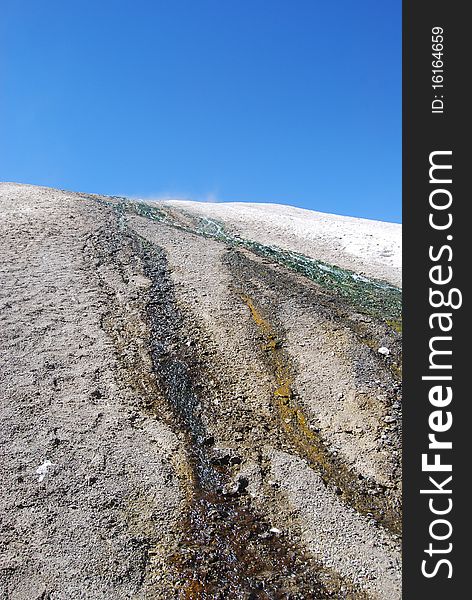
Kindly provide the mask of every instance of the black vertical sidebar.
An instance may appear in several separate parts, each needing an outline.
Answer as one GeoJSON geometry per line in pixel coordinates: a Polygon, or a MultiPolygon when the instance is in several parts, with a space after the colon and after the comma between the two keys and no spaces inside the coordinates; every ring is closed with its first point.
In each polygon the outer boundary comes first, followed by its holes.
{"type": "MultiPolygon", "coordinates": [[[[467,91],[470,87],[472,26],[466,15],[467,3],[405,0],[403,4],[403,195],[404,387],[403,425],[404,499],[404,539],[403,598],[407,600],[459,599],[470,596],[468,576],[472,574],[471,553],[472,475],[472,423],[470,407],[472,396],[467,374],[472,374],[472,334],[469,294],[466,287],[471,278],[472,195],[469,189],[472,169],[469,164],[471,132],[469,113],[472,104],[467,91]],[[464,304],[459,308],[443,306],[434,309],[430,303],[430,289],[442,290],[446,298],[451,289],[461,290],[464,304]],[[451,386],[453,397],[449,405],[440,408],[442,414],[431,417],[432,412],[440,409],[430,403],[429,392],[434,385],[451,386]],[[452,449],[430,450],[431,419],[436,428],[447,425],[448,411],[453,420],[450,429],[436,434],[437,441],[452,442],[452,449]],[[439,452],[441,464],[452,464],[452,472],[422,470],[422,456],[427,452],[429,464],[439,452]],[[432,341],[434,349],[452,350],[452,354],[431,355],[430,343],[433,336],[450,336],[452,340],[443,339],[432,341]],[[429,175],[431,155],[434,151],[433,162],[453,168],[432,170],[432,184],[429,175]],[[439,319],[430,316],[438,312],[449,314],[440,321],[445,329],[452,323],[450,332],[439,331],[439,319]],[[442,265],[432,273],[434,279],[444,281],[453,273],[449,283],[432,284],[430,268],[442,265]],[[423,376],[451,376],[451,380],[423,380],[423,376]],[[438,227],[445,227],[451,218],[450,227],[438,230],[431,226],[430,217],[438,227]],[[433,364],[452,368],[430,368],[431,357],[433,364]],[[450,508],[449,512],[435,515],[432,510],[445,511],[450,508]],[[421,494],[422,489],[437,492],[421,494]],[[432,88],[441,81],[444,87],[432,88]],[[443,484],[451,474],[452,482],[443,484]]],[[[439,304],[440,295],[436,294],[433,299],[439,304]]],[[[453,293],[454,301],[460,297],[453,293]]]]}

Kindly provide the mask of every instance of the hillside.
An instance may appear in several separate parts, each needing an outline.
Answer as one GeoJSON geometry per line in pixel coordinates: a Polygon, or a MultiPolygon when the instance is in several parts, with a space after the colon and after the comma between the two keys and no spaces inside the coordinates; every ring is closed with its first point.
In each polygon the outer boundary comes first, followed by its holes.
{"type": "Polygon", "coordinates": [[[249,239],[254,239],[263,244],[276,246],[352,270],[366,276],[386,281],[401,288],[401,225],[365,219],[328,214],[285,205],[256,203],[208,203],[174,200],[165,202],[165,204],[201,217],[216,219],[222,222],[236,234],[249,239]]]}
{"type": "Polygon", "coordinates": [[[0,436],[3,485],[0,506],[2,516],[0,596],[13,599],[224,599],[400,599],[401,471],[401,316],[400,226],[269,205],[144,202],[7,183],[0,184],[1,330],[2,392],[0,436]]]}

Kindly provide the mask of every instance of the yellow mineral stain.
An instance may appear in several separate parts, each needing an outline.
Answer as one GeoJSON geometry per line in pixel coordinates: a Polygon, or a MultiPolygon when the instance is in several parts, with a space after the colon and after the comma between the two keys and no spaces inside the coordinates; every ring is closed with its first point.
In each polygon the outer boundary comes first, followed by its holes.
{"type": "Polygon", "coordinates": [[[262,315],[256,307],[253,300],[247,295],[240,296],[248,307],[255,323],[258,327],[264,338],[262,349],[271,353],[276,381],[276,387],[273,393],[283,428],[293,444],[321,466],[325,465],[320,451],[316,444],[317,436],[310,428],[301,408],[295,404],[291,387],[292,381],[290,370],[281,349],[281,342],[276,335],[268,321],[262,315]]]}
{"type": "Polygon", "coordinates": [[[200,600],[203,596],[205,590],[203,585],[199,582],[195,580],[191,580],[186,586],[184,592],[183,598],[186,600],[200,600]]]}
{"type": "Polygon", "coordinates": [[[377,507],[375,499],[366,497],[365,493],[357,486],[353,476],[345,465],[332,457],[319,434],[311,429],[302,408],[296,404],[292,390],[292,377],[289,364],[285,357],[280,340],[268,321],[262,315],[251,298],[245,294],[240,296],[248,307],[254,321],[263,337],[262,350],[270,355],[276,382],[276,386],[273,392],[275,403],[278,410],[281,427],[297,452],[317,468],[325,481],[333,483],[342,490],[342,495],[345,501],[363,514],[373,514],[375,518],[381,520],[387,528],[399,534],[401,530],[401,516],[387,505],[380,502],[377,507]]]}
{"type": "Polygon", "coordinates": [[[387,325],[391,328],[397,333],[402,333],[402,320],[401,318],[399,319],[386,320],[387,325]]]}

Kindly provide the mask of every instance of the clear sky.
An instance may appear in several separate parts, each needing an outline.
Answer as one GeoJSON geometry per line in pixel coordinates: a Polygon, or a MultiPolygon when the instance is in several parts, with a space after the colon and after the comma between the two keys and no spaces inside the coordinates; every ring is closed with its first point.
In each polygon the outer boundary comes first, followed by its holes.
{"type": "Polygon", "coordinates": [[[173,196],[202,200],[278,202],[329,212],[400,222],[401,213],[401,0],[109,0],[3,0],[0,23],[0,179],[104,194],[149,197],[173,196]]]}

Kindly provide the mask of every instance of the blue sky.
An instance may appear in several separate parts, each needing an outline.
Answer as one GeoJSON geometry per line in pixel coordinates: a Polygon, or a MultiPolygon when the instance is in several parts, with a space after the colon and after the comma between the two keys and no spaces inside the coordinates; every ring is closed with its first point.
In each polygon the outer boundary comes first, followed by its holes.
{"type": "Polygon", "coordinates": [[[401,2],[397,0],[326,1],[232,0],[92,0],[3,0],[0,24],[0,179],[97,193],[149,197],[173,196],[204,200],[278,202],[329,212],[401,222],[401,2]]]}

